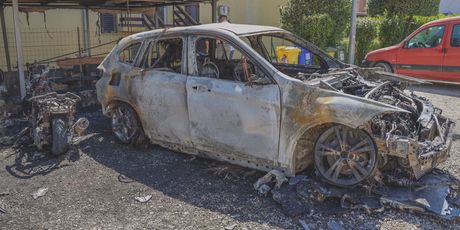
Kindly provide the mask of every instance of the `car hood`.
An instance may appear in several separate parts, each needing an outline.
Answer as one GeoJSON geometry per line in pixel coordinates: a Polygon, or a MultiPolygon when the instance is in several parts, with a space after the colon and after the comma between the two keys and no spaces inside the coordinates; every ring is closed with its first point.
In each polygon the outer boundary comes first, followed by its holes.
{"type": "Polygon", "coordinates": [[[400,110],[395,113],[400,115],[399,119],[403,116],[406,120],[402,121],[407,126],[401,133],[408,136],[417,133],[413,130],[413,127],[428,125],[428,120],[432,119],[434,111],[435,110],[430,101],[425,98],[419,97],[413,93],[407,91],[406,88],[409,84],[418,84],[425,83],[425,81],[415,78],[380,71],[376,68],[360,68],[355,66],[344,69],[335,69],[323,74],[313,74],[303,79],[301,74],[299,78],[306,84],[325,90],[328,90],[343,94],[351,95],[365,99],[365,101],[374,101],[380,104],[383,108],[388,106],[400,110]],[[402,112],[407,115],[401,115],[402,112]]]}
{"type": "Polygon", "coordinates": [[[391,46],[375,50],[368,53],[367,55],[370,56],[383,53],[386,53],[398,50],[401,47],[398,45],[393,45],[395,46],[391,46]]]}

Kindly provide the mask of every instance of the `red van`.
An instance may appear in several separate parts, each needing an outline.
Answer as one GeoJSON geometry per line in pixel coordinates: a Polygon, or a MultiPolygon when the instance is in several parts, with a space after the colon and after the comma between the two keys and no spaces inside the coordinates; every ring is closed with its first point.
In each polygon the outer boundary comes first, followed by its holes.
{"type": "Polygon", "coordinates": [[[460,17],[451,17],[430,22],[422,26],[400,43],[400,44],[376,50],[368,53],[365,58],[363,65],[369,67],[381,67],[390,72],[437,81],[447,81],[460,82],[460,17]]]}

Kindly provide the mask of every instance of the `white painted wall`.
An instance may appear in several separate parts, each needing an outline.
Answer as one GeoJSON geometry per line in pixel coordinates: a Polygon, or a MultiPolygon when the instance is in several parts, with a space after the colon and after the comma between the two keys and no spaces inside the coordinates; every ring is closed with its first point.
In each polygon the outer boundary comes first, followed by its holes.
{"type": "Polygon", "coordinates": [[[460,0],[441,0],[439,12],[441,13],[456,14],[460,14],[460,0]]]}

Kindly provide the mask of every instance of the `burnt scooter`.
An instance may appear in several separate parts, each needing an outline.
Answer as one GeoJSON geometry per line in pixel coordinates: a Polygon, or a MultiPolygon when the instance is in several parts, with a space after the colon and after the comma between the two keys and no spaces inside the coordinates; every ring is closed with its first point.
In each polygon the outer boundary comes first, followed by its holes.
{"type": "Polygon", "coordinates": [[[51,146],[51,153],[54,155],[60,155],[66,153],[72,143],[73,135],[76,130],[86,129],[90,122],[85,118],[81,118],[74,124],[75,117],[76,105],[80,101],[80,97],[72,93],[68,92],[64,94],[58,94],[54,92],[42,95],[36,96],[29,99],[32,105],[31,112],[31,130],[34,143],[38,149],[42,150],[44,146],[51,146]]]}
{"type": "Polygon", "coordinates": [[[66,153],[73,140],[74,133],[80,136],[89,125],[89,121],[85,118],[81,118],[74,124],[77,103],[82,99],[77,95],[70,92],[60,94],[53,92],[47,78],[47,68],[37,68],[33,65],[34,69],[30,68],[29,69],[31,75],[30,80],[31,85],[30,90],[30,94],[32,97],[27,100],[30,102],[30,118],[31,136],[36,147],[41,150],[46,146],[50,146],[52,155],[60,155],[66,153]]]}

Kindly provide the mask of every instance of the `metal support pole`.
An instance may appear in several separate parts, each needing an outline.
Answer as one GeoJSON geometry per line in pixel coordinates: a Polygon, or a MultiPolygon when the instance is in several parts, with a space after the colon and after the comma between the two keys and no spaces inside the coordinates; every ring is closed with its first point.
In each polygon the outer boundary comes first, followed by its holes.
{"type": "Polygon", "coordinates": [[[355,60],[356,44],[356,39],[357,19],[357,12],[358,4],[357,0],[353,0],[352,2],[352,6],[351,25],[349,41],[349,62],[350,64],[354,64],[355,60]]]}
{"type": "Polygon", "coordinates": [[[23,54],[21,38],[20,29],[19,19],[18,0],[14,0],[12,1],[13,7],[13,11],[14,27],[15,37],[16,47],[17,57],[18,71],[19,77],[20,99],[24,99],[26,95],[25,86],[24,72],[23,59],[23,54]]]}
{"type": "Polygon", "coordinates": [[[217,0],[212,0],[211,4],[212,12],[212,23],[216,23],[217,21],[217,0]]]}
{"type": "Polygon", "coordinates": [[[88,57],[89,56],[91,56],[91,50],[89,49],[90,45],[90,41],[89,22],[89,12],[87,7],[86,9],[82,10],[83,29],[83,46],[85,50],[87,50],[88,57]]]}
{"type": "Polygon", "coordinates": [[[0,23],[1,23],[3,39],[5,56],[6,59],[7,71],[10,72],[12,71],[10,57],[9,49],[8,44],[8,39],[6,29],[5,18],[4,13],[4,9],[5,9],[3,5],[0,5],[0,23]]]}

